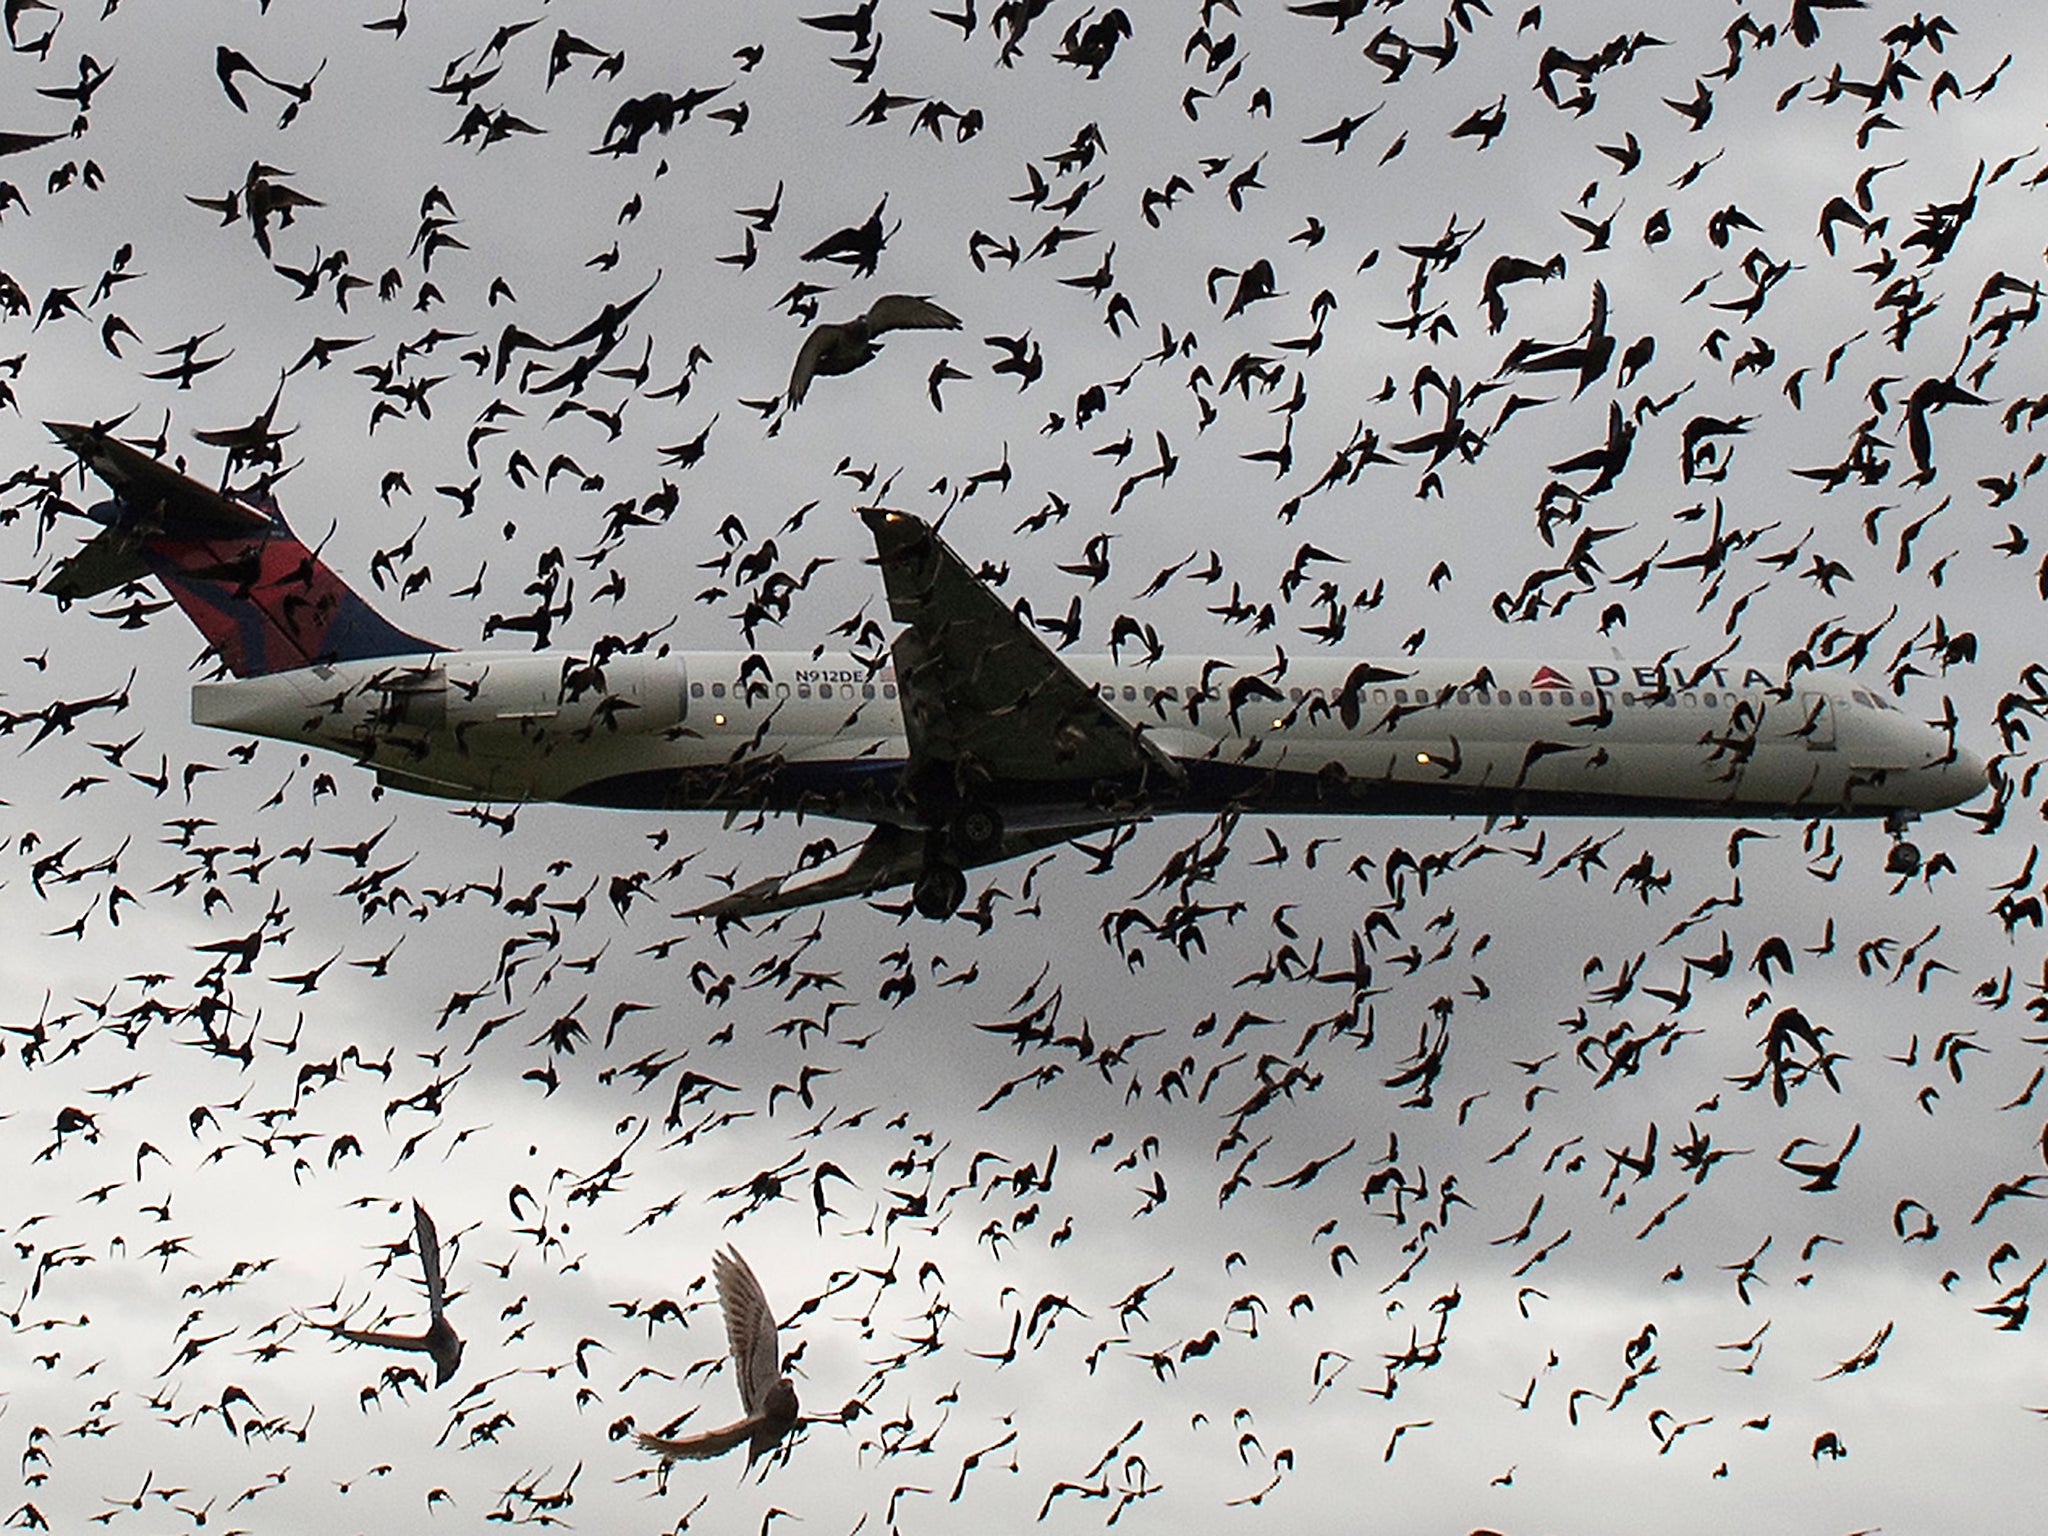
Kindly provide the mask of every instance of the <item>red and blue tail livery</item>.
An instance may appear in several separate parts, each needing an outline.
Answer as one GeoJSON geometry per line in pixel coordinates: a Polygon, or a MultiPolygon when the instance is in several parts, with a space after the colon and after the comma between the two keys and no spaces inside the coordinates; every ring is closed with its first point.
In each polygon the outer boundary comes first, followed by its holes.
{"type": "Polygon", "coordinates": [[[115,493],[84,512],[104,529],[59,566],[45,589],[66,603],[150,577],[159,579],[234,676],[247,679],[332,662],[430,653],[445,649],[395,627],[341,580],[290,529],[266,492],[215,492],[90,425],[49,423],[52,433],[115,493]]]}

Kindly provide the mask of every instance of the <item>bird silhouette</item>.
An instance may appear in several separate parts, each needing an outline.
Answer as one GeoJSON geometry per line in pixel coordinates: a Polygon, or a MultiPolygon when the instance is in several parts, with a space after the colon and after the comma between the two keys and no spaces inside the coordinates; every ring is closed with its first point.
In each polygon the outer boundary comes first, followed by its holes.
{"type": "Polygon", "coordinates": [[[879,335],[898,328],[959,329],[960,319],[924,296],[892,294],[879,297],[866,313],[849,321],[819,324],[809,331],[796,359],[786,393],[786,403],[791,409],[802,402],[814,376],[848,374],[872,360],[880,351],[879,335]]]}
{"type": "Polygon", "coordinates": [[[436,1385],[444,1385],[453,1377],[461,1361],[464,1344],[444,1315],[445,1294],[438,1234],[427,1210],[415,1200],[413,1206],[415,1229],[415,1247],[421,1261],[427,1292],[429,1324],[425,1332],[413,1334],[353,1329],[338,1325],[326,1325],[333,1334],[354,1343],[428,1354],[436,1366],[436,1385]]]}

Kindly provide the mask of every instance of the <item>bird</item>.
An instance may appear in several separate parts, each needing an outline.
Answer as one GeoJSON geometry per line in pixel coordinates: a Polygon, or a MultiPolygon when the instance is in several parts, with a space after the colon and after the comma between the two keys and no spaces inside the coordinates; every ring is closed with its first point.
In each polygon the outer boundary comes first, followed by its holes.
{"type": "Polygon", "coordinates": [[[416,1199],[413,1203],[415,1248],[421,1261],[427,1293],[429,1323],[424,1333],[414,1334],[352,1329],[338,1324],[324,1325],[335,1335],[354,1343],[428,1354],[436,1369],[436,1386],[444,1385],[453,1377],[462,1359],[464,1343],[445,1316],[445,1291],[439,1242],[434,1223],[425,1208],[416,1199]]]}
{"type": "Polygon", "coordinates": [[[925,296],[890,294],[879,297],[864,314],[844,322],[828,322],[812,327],[799,351],[785,395],[787,406],[792,409],[802,402],[815,375],[846,375],[878,356],[880,334],[894,329],[960,329],[960,319],[925,296]]]}
{"type": "Polygon", "coordinates": [[[637,1434],[637,1444],[664,1459],[706,1459],[724,1454],[744,1442],[749,1443],[749,1465],[780,1442],[798,1422],[799,1410],[794,1384],[781,1370],[775,1318],[756,1275],[736,1248],[729,1246],[713,1256],[712,1271],[725,1321],[729,1348],[734,1363],[744,1416],[729,1424],[680,1439],[669,1439],[650,1433],[637,1434]]]}

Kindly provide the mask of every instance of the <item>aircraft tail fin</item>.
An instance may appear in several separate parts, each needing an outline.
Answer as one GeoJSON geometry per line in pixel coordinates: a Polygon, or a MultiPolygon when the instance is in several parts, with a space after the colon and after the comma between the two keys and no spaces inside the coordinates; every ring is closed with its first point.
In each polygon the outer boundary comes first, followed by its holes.
{"type": "Polygon", "coordinates": [[[156,576],[237,678],[288,671],[322,662],[427,653],[443,648],[399,629],[370,606],[295,536],[268,497],[243,498],[213,490],[106,433],[82,425],[49,423],[51,432],[114,492],[113,498],[86,511],[104,529],[61,564],[43,588],[63,602],[88,598],[129,582],[156,576]]]}

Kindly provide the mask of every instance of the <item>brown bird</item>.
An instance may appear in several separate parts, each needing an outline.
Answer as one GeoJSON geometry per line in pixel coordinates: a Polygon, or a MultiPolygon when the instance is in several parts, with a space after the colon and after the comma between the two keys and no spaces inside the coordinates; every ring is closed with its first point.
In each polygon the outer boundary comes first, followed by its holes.
{"type": "Polygon", "coordinates": [[[428,1354],[436,1366],[436,1385],[443,1385],[453,1377],[461,1360],[464,1344],[444,1315],[445,1294],[438,1236],[432,1218],[415,1199],[413,1206],[415,1226],[415,1246],[423,1267],[429,1311],[429,1327],[420,1335],[353,1329],[337,1325],[326,1325],[334,1335],[356,1343],[428,1354]]]}
{"type": "Polygon", "coordinates": [[[923,296],[892,294],[879,297],[865,314],[845,322],[819,324],[810,330],[798,354],[786,393],[787,406],[793,408],[802,401],[813,377],[820,375],[842,375],[853,371],[876,357],[881,347],[876,337],[889,330],[907,328],[959,329],[960,319],[923,296]]]}
{"type": "Polygon", "coordinates": [[[749,1440],[749,1464],[774,1446],[798,1423],[798,1401],[792,1381],[782,1374],[774,1315],[753,1271],[736,1249],[730,1247],[714,1255],[712,1270],[725,1320],[729,1347],[736,1371],[744,1417],[730,1424],[673,1441],[646,1432],[636,1436],[640,1446],[667,1459],[705,1459],[723,1454],[749,1440]]]}

